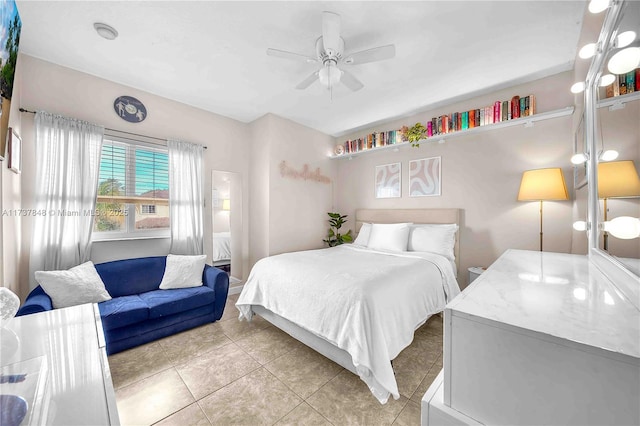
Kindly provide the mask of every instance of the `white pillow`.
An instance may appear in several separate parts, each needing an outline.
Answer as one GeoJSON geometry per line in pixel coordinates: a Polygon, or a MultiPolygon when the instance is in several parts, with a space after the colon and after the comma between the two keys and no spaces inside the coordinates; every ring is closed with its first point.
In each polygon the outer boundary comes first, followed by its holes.
{"type": "Polygon", "coordinates": [[[408,237],[410,229],[409,227],[410,223],[400,223],[398,224],[372,224],[369,240],[367,246],[368,248],[376,250],[385,250],[398,252],[407,250],[408,237]]]}
{"type": "Polygon", "coordinates": [[[88,303],[96,303],[112,299],[106,290],[103,282],[95,269],[93,262],[89,261],[65,271],[35,271],[35,278],[36,280],[51,299],[54,308],[63,308],[88,303]]]}
{"type": "Polygon", "coordinates": [[[451,261],[455,261],[454,249],[455,243],[455,235],[459,225],[453,224],[427,224],[425,225],[413,225],[409,236],[408,251],[414,251],[429,252],[443,255],[451,261]]]}
{"type": "Polygon", "coordinates": [[[175,255],[169,254],[167,258],[165,271],[159,289],[175,289],[202,286],[202,276],[206,259],[206,255],[197,255],[193,256],[183,255],[175,255]]]}
{"type": "Polygon", "coordinates": [[[370,223],[363,223],[357,236],[355,242],[354,240],[353,244],[362,246],[367,247],[370,236],[371,228],[372,224],[370,223]]]}

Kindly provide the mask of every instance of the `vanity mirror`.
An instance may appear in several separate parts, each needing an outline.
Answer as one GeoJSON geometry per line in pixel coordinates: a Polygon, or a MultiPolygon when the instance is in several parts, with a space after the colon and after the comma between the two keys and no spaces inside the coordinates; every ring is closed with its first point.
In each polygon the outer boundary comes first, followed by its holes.
{"type": "Polygon", "coordinates": [[[212,240],[212,259],[213,265],[226,271],[230,276],[230,283],[239,282],[243,274],[241,257],[242,249],[242,239],[241,235],[242,229],[242,184],[240,174],[235,172],[212,171],[212,227],[213,231],[212,240]]]}
{"type": "Polygon", "coordinates": [[[631,217],[620,226],[627,231],[633,227],[640,215],[640,192],[632,187],[638,179],[637,167],[640,162],[640,131],[638,124],[640,92],[633,92],[606,99],[606,87],[600,87],[603,79],[612,80],[606,75],[614,75],[619,89],[623,83],[623,76],[639,67],[640,57],[633,59],[623,68],[610,61],[614,57],[620,57],[619,52],[629,48],[640,50],[634,45],[638,43],[638,34],[621,41],[620,35],[629,31],[640,31],[640,1],[613,1],[605,11],[606,15],[591,64],[588,71],[585,86],[584,130],[587,162],[588,190],[588,206],[587,225],[589,252],[592,261],[615,282],[619,289],[637,305],[640,301],[640,242],[639,238],[623,239],[618,237],[625,234],[618,231],[620,217],[631,217]],[[615,162],[607,162],[603,152],[613,148],[620,154],[615,162]],[[629,177],[622,178],[622,168],[629,169],[629,177]],[[632,185],[631,189],[622,187],[632,185]]]}

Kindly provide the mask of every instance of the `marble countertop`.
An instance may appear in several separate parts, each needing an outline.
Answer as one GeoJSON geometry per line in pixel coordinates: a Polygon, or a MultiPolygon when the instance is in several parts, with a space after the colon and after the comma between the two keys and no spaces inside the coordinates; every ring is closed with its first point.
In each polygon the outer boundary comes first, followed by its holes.
{"type": "Polygon", "coordinates": [[[586,256],[521,250],[508,250],[462,293],[447,305],[447,309],[526,329],[640,359],[640,312],[598,269],[591,265],[586,256]]]}

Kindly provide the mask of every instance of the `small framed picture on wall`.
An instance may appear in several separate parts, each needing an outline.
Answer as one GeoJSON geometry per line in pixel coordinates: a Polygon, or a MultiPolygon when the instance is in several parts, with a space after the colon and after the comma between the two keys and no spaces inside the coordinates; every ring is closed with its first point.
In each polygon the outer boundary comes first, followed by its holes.
{"type": "Polygon", "coordinates": [[[9,169],[16,173],[21,173],[22,143],[21,139],[14,129],[10,128],[9,127],[7,135],[8,165],[9,169]]]}
{"type": "Polygon", "coordinates": [[[437,196],[441,196],[441,157],[433,157],[409,161],[409,172],[410,188],[409,186],[410,197],[437,196]]]}
{"type": "Polygon", "coordinates": [[[398,163],[394,163],[376,166],[375,171],[375,198],[397,198],[401,197],[401,164],[399,161],[398,163]]]}

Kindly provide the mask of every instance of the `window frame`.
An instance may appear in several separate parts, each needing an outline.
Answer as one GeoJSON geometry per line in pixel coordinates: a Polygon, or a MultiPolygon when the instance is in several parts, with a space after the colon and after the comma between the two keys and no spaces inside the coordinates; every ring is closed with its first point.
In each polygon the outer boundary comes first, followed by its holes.
{"type": "MultiPolygon", "coordinates": [[[[170,238],[170,226],[163,229],[153,229],[135,230],[136,208],[136,204],[142,206],[144,201],[137,203],[122,203],[125,207],[125,217],[126,230],[122,231],[94,231],[92,225],[92,234],[91,238],[92,242],[123,240],[150,239],[157,238],[170,238]]],[[[140,148],[168,154],[168,148],[163,145],[155,143],[147,143],[136,139],[119,137],[105,134],[103,143],[107,143],[117,146],[123,146],[127,149],[125,154],[126,162],[126,173],[132,172],[135,173],[135,149],[140,148]]],[[[125,176],[125,180],[124,185],[126,194],[135,193],[135,180],[125,176]]],[[[99,196],[96,195],[96,202],[99,196]]]]}

